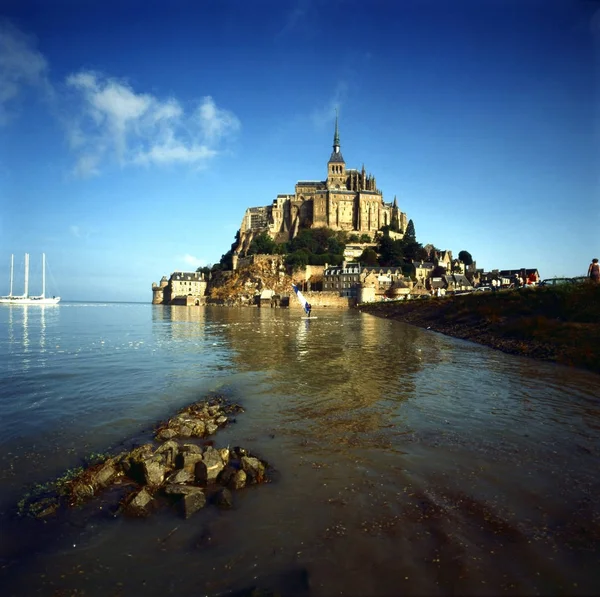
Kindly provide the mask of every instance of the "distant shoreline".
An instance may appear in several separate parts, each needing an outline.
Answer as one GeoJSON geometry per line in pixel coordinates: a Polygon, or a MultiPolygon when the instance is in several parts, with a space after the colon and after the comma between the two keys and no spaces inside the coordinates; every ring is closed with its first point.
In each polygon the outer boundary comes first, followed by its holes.
{"type": "Polygon", "coordinates": [[[600,374],[600,285],[576,284],[570,287],[525,289],[492,293],[479,293],[452,297],[396,302],[367,303],[359,305],[360,310],[377,316],[396,320],[458,338],[472,341],[508,353],[581,368],[600,374]]]}

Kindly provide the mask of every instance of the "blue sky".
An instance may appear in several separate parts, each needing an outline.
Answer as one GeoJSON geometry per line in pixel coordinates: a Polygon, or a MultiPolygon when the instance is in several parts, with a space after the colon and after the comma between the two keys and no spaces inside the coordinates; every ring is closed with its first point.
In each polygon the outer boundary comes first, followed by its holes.
{"type": "Polygon", "coordinates": [[[543,277],[585,274],[591,257],[600,257],[600,5],[590,0],[409,0],[364,2],[351,0],[162,1],[4,0],[0,6],[0,295],[8,292],[10,254],[14,252],[19,287],[24,252],[31,253],[31,291],[40,286],[41,252],[47,253],[51,293],[60,293],[64,300],[151,300],[151,283],[174,271],[215,263],[230,247],[247,206],[269,205],[278,193],[292,193],[297,179],[324,179],[332,142],[335,108],[339,109],[341,146],[348,167],[365,167],[375,176],[387,202],[397,196],[400,207],[414,222],[418,241],[454,251],[468,250],[483,269],[537,267],[543,277]]]}

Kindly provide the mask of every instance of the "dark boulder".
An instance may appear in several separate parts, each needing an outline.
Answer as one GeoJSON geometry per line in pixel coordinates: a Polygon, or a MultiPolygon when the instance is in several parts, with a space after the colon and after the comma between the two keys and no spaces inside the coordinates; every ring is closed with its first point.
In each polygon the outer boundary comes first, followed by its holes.
{"type": "Polygon", "coordinates": [[[224,487],[214,493],[212,497],[212,502],[220,508],[225,509],[229,509],[233,507],[233,497],[231,491],[224,487]]]}
{"type": "Polygon", "coordinates": [[[186,494],[181,497],[180,504],[181,512],[186,519],[205,506],[206,502],[206,497],[204,492],[201,488],[195,487],[190,487],[186,494]]]}

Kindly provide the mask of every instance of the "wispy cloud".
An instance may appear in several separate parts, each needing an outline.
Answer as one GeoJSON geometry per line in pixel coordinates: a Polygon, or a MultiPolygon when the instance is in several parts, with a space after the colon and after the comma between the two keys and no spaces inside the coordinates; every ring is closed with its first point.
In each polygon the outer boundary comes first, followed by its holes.
{"type": "Polygon", "coordinates": [[[48,65],[46,59],[35,47],[35,40],[31,37],[27,36],[8,21],[0,18],[0,125],[6,124],[13,114],[18,111],[18,98],[29,88],[34,88],[42,92],[44,96],[51,95],[53,91],[48,79],[48,65]]]}
{"type": "Polygon", "coordinates": [[[76,93],[78,117],[71,122],[69,133],[71,147],[80,154],[75,170],[76,174],[81,176],[98,174],[101,163],[114,159],[122,166],[130,164],[168,164],[179,163],[200,166],[219,152],[221,142],[240,128],[240,121],[232,112],[219,108],[210,96],[204,97],[193,110],[186,114],[178,100],[172,97],[163,100],[151,94],[137,92],[125,81],[115,79],[90,71],[82,71],[67,77],[67,85],[76,93]]]}
{"type": "Polygon", "coordinates": [[[97,176],[108,163],[116,163],[121,166],[138,165],[144,166],[178,164],[202,168],[224,148],[225,141],[241,127],[240,122],[235,114],[218,106],[212,97],[207,95],[184,107],[176,97],[161,98],[155,95],[134,89],[128,81],[114,78],[98,72],[83,70],[70,74],[63,84],[53,84],[50,79],[48,61],[36,47],[35,39],[26,35],[7,20],[0,19],[0,125],[7,124],[11,116],[18,113],[19,100],[26,90],[34,89],[45,99],[51,99],[51,113],[60,119],[65,128],[68,142],[77,162],[71,173],[78,177],[97,176]]]}
{"type": "Polygon", "coordinates": [[[206,260],[201,259],[189,254],[186,254],[176,260],[182,262],[187,266],[191,267],[194,271],[199,267],[203,267],[207,264],[206,260]]]}
{"type": "Polygon", "coordinates": [[[348,91],[348,83],[344,80],[339,80],[331,96],[324,105],[315,109],[311,114],[311,119],[313,123],[317,128],[321,128],[334,120],[336,111],[340,111],[347,97],[348,91]]]}
{"type": "Polygon", "coordinates": [[[307,17],[310,6],[309,0],[297,0],[297,2],[286,12],[283,25],[277,33],[275,37],[278,38],[284,37],[289,34],[297,33],[297,30],[307,17]]]}
{"type": "Polygon", "coordinates": [[[69,231],[71,235],[75,238],[80,239],[87,239],[90,237],[91,231],[88,229],[81,226],[77,224],[69,225],[69,231]]]}

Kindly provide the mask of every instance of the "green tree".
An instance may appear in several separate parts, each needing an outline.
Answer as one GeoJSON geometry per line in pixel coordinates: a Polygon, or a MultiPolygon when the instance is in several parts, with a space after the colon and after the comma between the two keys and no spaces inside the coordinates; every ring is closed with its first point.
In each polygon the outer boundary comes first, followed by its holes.
{"type": "Polygon", "coordinates": [[[312,252],[318,254],[323,254],[328,252],[329,248],[329,240],[334,237],[333,233],[330,229],[324,228],[318,228],[314,229],[309,229],[307,232],[312,236],[313,242],[313,247],[312,252]]]}
{"type": "Polygon", "coordinates": [[[248,255],[257,254],[272,254],[275,252],[276,244],[272,238],[265,231],[253,239],[251,243],[247,253],[248,255]]]}
{"type": "Polygon", "coordinates": [[[345,244],[341,242],[335,237],[328,237],[327,244],[328,252],[334,254],[343,254],[345,249],[345,244]]]}
{"type": "Polygon", "coordinates": [[[232,270],[233,266],[232,267],[233,258],[232,260],[234,250],[236,249],[239,244],[240,240],[240,234],[239,229],[236,233],[235,240],[232,244],[230,250],[221,257],[218,269],[214,264],[213,271],[220,270],[232,270]]]}
{"type": "Polygon", "coordinates": [[[360,237],[360,242],[363,243],[368,243],[372,242],[371,236],[367,234],[362,234],[360,237]]]}
{"type": "Polygon", "coordinates": [[[381,266],[400,266],[404,261],[404,246],[402,241],[398,240],[393,240],[389,235],[385,234],[380,237],[378,244],[379,262],[381,266]]]}
{"type": "Polygon", "coordinates": [[[461,250],[458,255],[458,259],[462,261],[466,266],[469,266],[473,264],[473,259],[471,255],[468,251],[464,250],[461,250]]]}
{"type": "Polygon", "coordinates": [[[201,273],[205,276],[207,276],[210,274],[211,270],[212,269],[210,265],[208,266],[202,266],[197,268],[196,272],[201,273]]]}
{"type": "Polygon", "coordinates": [[[434,277],[440,277],[447,274],[446,269],[442,266],[437,265],[433,268],[431,276],[434,277]]]}
{"type": "Polygon", "coordinates": [[[300,249],[296,251],[287,255],[285,259],[285,264],[293,270],[297,270],[306,267],[309,262],[309,252],[303,249],[300,249]]]}
{"type": "Polygon", "coordinates": [[[411,261],[424,261],[428,259],[428,254],[421,244],[416,241],[406,241],[406,239],[403,239],[403,251],[405,259],[411,261]]]}
{"type": "Polygon", "coordinates": [[[317,253],[318,245],[311,230],[305,229],[300,231],[298,235],[292,239],[289,243],[289,252],[292,253],[298,251],[302,249],[309,253],[317,253]]]}
{"type": "Polygon", "coordinates": [[[357,234],[353,233],[348,236],[348,242],[352,243],[356,243],[359,242],[359,237],[357,234]]]}
{"type": "Polygon", "coordinates": [[[406,230],[404,234],[404,240],[407,242],[415,242],[416,240],[416,234],[414,224],[412,219],[411,218],[408,222],[406,230]]]}
{"type": "Polygon", "coordinates": [[[369,247],[365,249],[361,255],[358,260],[362,265],[371,266],[379,266],[377,254],[375,250],[369,247]]]}

